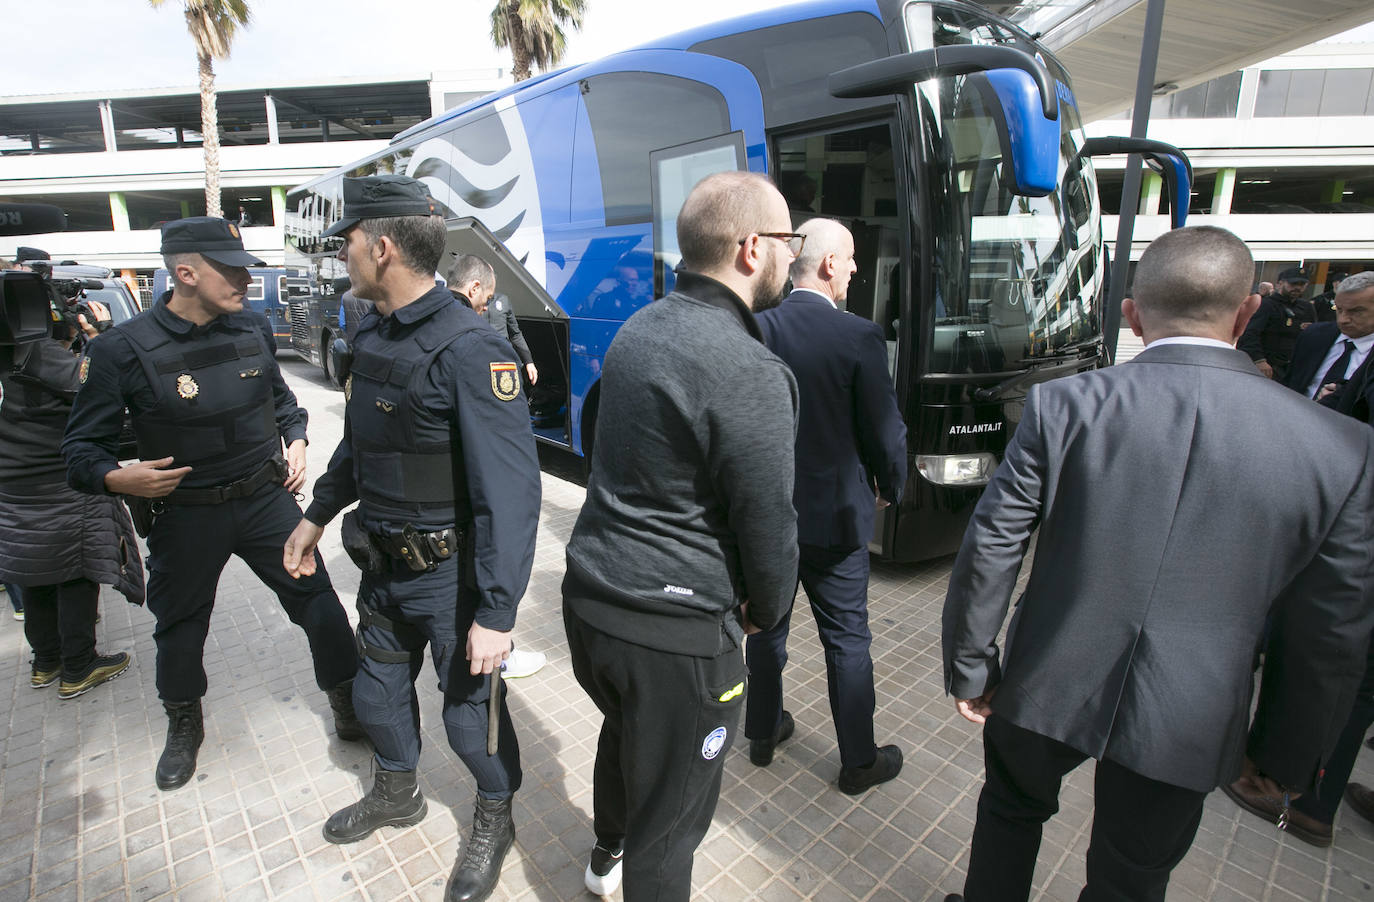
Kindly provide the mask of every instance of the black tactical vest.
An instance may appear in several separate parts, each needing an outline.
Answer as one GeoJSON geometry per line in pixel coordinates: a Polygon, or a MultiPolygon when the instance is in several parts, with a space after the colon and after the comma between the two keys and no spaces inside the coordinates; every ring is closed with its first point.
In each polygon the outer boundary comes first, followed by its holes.
{"type": "Polygon", "coordinates": [[[347,412],[350,424],[355,484],[368,521],[420,525],[426,528],[445,528],[466,523],[471,517],[464,469],[455,466],[455,459],[461,459],[461,441],[452,422],[428,410],[420,397],[425,377],[437,356],[462,334],[478,327],[460,324],[457,306],[446,306],[413,326],[403,338],[385,339],[373,328],[358,332],[348,383],[347,412]]]}
{"type": "MultiPolygon", "coordinates": [[[[176,341],[146,313],[122,325],[120,330],[128,337],[156,397],[154,408],[136,413],[133,423],[140,458],[147,461],[172,456],[176,465],[214,467],[216,471],[236,474],[226,482],[246,477],[281,450],[271,380],[271,363],[264,340],[255,327],[249,332],[214,331],[192,341],[176,341]]],[[[193,484],[194,471],[186,481],[193,484]]]]}

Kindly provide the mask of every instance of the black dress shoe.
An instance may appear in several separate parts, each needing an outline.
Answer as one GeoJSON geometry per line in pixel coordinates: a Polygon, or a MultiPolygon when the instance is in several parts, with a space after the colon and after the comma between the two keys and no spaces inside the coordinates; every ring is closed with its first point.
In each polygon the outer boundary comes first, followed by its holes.
{"type": "Polygon", "coordinates": [[[1374,736],[1372,736],[1364,742],[1369,749],[1374,749],[1374,736]]]}
{"type": "Polygon", "coordinates": [[[1347,785],[1345,792],[1345,799],[1348,806],[1367,820],[1374,822],[1374,790],[1357,783],[1352,782],[1347,785]]]}
{"type": "Polygon", "coordinates": [[[950,894],[945,897],[944,902],[964,902],[964,897],[960,894],[950,894]]]}
{"type": "Polygon", "coordinates": [[[874,762],[866,767],[842,768],[838,782],[839,789],[847,795],[857,795],[875,786],[895,778],[901,771],[903,759],[900,749],[895,745],[889,745],[878,748],[874,762]]]}
{"type": "Polygon", "coordinates": [[[784,710],[779,724],[772,738],[750,740],[749,754],[750,762],[759,767],[769,766],[773,758],[775,747],[793,735],[795,727],[795,723],[791,714],[784,710]]]}

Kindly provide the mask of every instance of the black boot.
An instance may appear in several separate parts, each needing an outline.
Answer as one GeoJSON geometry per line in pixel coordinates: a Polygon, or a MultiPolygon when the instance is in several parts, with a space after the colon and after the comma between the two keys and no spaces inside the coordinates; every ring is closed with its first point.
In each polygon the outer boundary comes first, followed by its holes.
{"type": "Polygon", "coordinates": [[[514,840],[514,829],[512,817],[512,799],[489,800],[478,795],[476,800],[472,834],[467,843],[463,857],[455,866],[446,889],[445,902],[478,902],[487,899],[497,884],[504,859],[514,840]]]}
{"type": "Polygon", "coordinates": [[[360,740],[366,737],[364,729],[357,718],[352,700],[353,679],[350,679],[327,691],[327,695],[333,714],[336,734],[340,739],[350,741],[360,740]]]}
{"type": "Polygon", "coordinates": [[[361,800],[334,813],[324,825],[323,834],[327,841],[338,844],[355,842],[363,839],[382,826],[409,826],[420,823],[427,814],[427,803],[417,784],[415,771],[394,771],[378,770],[375,774],[373,788],[361,800]]]}
{"type": "Polygon", "coordinates": [[[198,750],[204,738],[202,710],[200,700],[180,703],[164,702],[164,707],[169,719],[165,748],[156,767],[155,778],[158,788],[165,791],[184,786],[195,772],[198,750]]]}

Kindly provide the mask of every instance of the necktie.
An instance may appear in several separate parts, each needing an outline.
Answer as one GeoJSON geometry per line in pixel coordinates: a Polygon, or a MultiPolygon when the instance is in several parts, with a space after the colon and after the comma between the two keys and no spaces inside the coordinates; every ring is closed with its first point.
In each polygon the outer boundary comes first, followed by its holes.
{"type": "Polygon", "coordinates": [[[1331,366],[1319,382],[1318,393],[1320,393],[1320,387],[1333,382],[1344,382],[1346,378],[1346,372],[1355,349],[1355,343],[1349,339],[1344,339],[1344,351],[1331,366]]]}

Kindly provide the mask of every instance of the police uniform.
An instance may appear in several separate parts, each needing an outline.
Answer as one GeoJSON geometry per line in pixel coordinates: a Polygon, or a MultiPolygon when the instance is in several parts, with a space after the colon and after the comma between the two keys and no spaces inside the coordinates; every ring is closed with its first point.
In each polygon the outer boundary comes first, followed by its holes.
{"type": "MultiPolygon", "coordinates": [[[[443,719],[450,746],[473,774],[477,787],[477,816],[469,850],[482,844],[484,817],[501,817],[509,828],[510,799],[522,782],[518,744],[505,698],[499,697],[496,752],[489,755],[489,693],[503,684],[499,675],[470,675],[465,640],[473,622],[495,631],[511,631],[531,571],[541,492],[538,461],[518,371],[509,346],[476,312],[456,302],[446,287],[436,285],[419,298],[384,315],[371,308],[357,327],[346,383],[345,433],[323,476],[315,484],[306,519],[322,526],[356,500],[359,507],[343,519],[345,547],[364,570],[360,586],[358,640],[362,655],[354,692],[355,709],[376,750],[376,784],[365,799],[331,816],[324,833],[333,842],[355,842],[382,825],[417,824],[426,810],[414,778],[420,752],[419,715],[414,687],[428,646],[443,697],[443,719]]],[[[418,182],[400,177],[344,179],[345,218],[329,231],[344,233],[362,218],[425,214],[428,196],[418,182]]],[[[457,892],[451,880],[447,899],[483,898],[490,888],[457,892]]],[[[490,864],[489,885],[495,881],[504,847],[490,864]]]]}
{"type": "MultiPolygon", "coordinates": [[[[1285,380],[1295,344],[1304,327],[1316,321],[1316,312],[1312,301],[1304,298],[1293,299],[1277,290],[1264,298],[1237,343],[1238,349],[1244,351],[1255,361],[1265,360],[1274,370],[1274,380],[1281,382],[1285,380]]],[[[1278,274],[1281,281],[1308,281],[1301,269],[1289,268],[1278,274]]]]}
{"type": "MultiPolygon", "coordinates": [[[[204,325],[195,325],[169,309],[170,290],[149,310],[112,329],[90,345],[81,368],[81,385],[63,442],[70,485],[89,494],[107,494],[105,474],[117,469],[116,448],[125,408],[130,412],[142,461],[173,457],[173,465],[193,468],[168,496],[156,500],[131,499],[131,506],[150,516],[147,606],[156,618],[157,688],[169,714],[169,753],[175,731],[180,736],[179,761],[162,760],[157,779],[161,789],[176,788],[191,777],[201,736],[200,700],[208,687],[202,659],[219,577],[231,554],[239,555],[274,592],[291,620],[306,631],[319,687],[330,692],[341,736],[361,738],[347,703],[358,660],[348,620],[322,564],[314,576],[294,581],[281,568],[281,547],[300,517],[300,509],[286,488],[282,446],[306,437],[306,415],[283,379],[257,314],[247,311],[220,315],[204,325]]],[[[163,254],[197,253],[228,266],[262,265],[244,251],[235,226],[221,219],[199,216],[163,226],[163,254]]]]}

